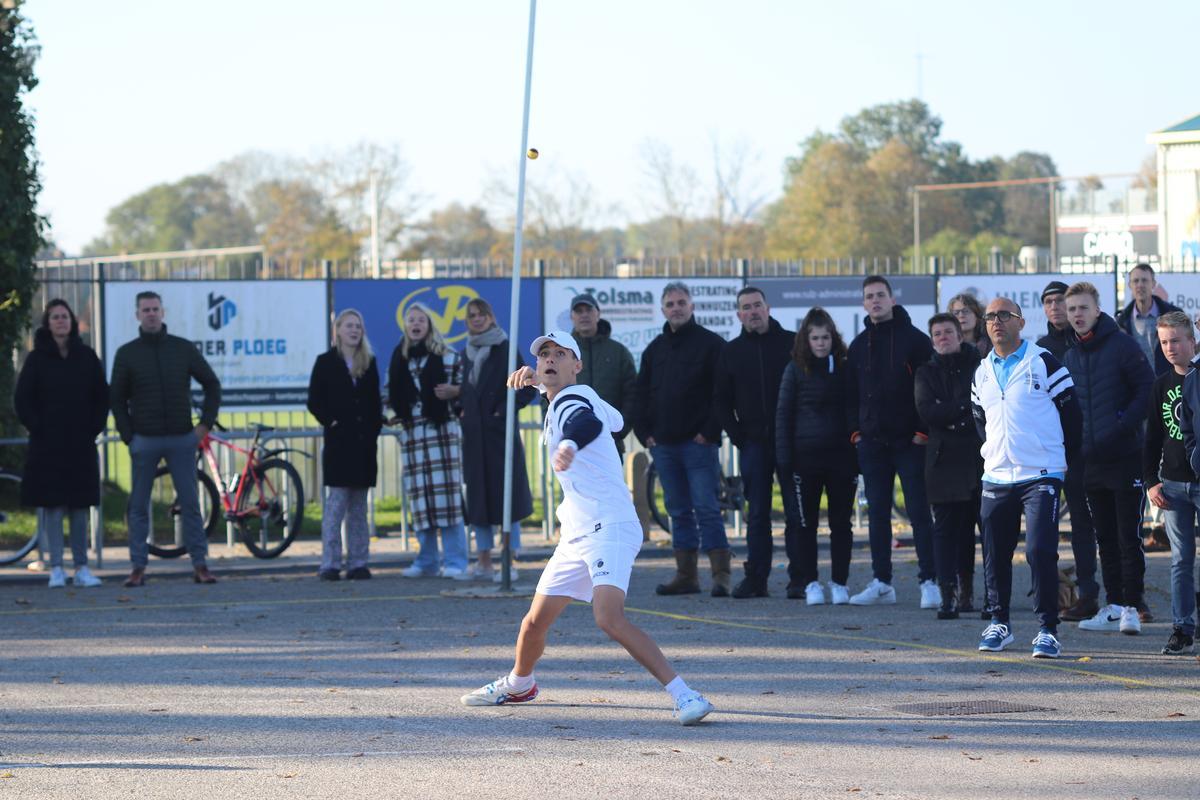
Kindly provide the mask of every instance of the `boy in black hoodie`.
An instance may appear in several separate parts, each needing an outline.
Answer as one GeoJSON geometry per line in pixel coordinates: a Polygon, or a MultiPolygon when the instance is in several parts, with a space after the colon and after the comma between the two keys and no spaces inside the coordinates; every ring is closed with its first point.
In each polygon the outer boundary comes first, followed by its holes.
{"type": "Polygon", "coordinates": [[[864,329],[849,346],[847,398],[848,427],[857,450],[868,502],[869,534],[874,580],[863,590],[849,599],[852,605],[894,604],[896,600],[892,582],[891,541],[891,509],[895,477],[899,474],[917,551],[921,589],[921,608],[937,608],[941,605],[932,547],[932,523],[924,481],[924,446],[928,438],[926,425],[918,416],[914,400],[914,374],[934,353],[929,337],[913,326],[907,311],[897,305],[887,279],[874,274],[863,280],[863,304],[868,316],[864,329]]]}

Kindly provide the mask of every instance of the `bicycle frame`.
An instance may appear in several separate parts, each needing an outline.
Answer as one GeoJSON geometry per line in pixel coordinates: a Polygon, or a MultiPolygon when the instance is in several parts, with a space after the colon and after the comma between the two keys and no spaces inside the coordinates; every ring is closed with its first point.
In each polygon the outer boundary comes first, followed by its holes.
{"type": "MultiPolygon", "coordinates": [[[[254,485],[246,480],[259,462],[258,454],[261,431],[257,431],[250,448],[243,448],[211,431],[197,447],[205,460],[217,486],[224,511],[224,515],[227,520],[236,520],[238,508],[244,491],[247,485],[254,485]],[[214,444],[246,456],[246,462],[241,472],[236,474],[237,481],[234,493],[230,494],[229,483],[220,469],[214,451],[214,444]]],[[[267,478],[267,485],[270,490],[274,490],[267,478]]],[[[256,509],[246,513],[257,513],[256,509]]]]}

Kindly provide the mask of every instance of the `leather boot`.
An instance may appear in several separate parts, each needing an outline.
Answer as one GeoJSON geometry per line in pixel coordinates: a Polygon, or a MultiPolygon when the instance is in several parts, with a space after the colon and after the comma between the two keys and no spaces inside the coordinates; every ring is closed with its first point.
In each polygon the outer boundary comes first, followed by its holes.
{"type": "Polygon", "coordinates": [[[976,611],[973,601],[973,574],[968,574],[964,573],[959,575],[956,598],[958,611],[968,613],[972,613],[976,611]]]}
{"type": "Polygon", "coordinates": [[[959,611],[956,598],[956,587],[954,583],[944,583],[940,586],[942,601],[941,605],[937,613],[937,619],[942,620],[949,620],[959,618],[959,611]]]}
{"type": "Polygon", "coordinates": [[[701,591],[698,578],[698,551],[675,549],[674,554],[678,570],[672,580],[667,583],[658,585],[655,590],[658,595],[673,595],[697,593],[701,591]]]}
{"type": "Polygon", "coordinates": [[[731,569],[731,551],[728,547],[723,549],[715,549],[708,552],[712,575],[712,582],[711,597],[730,597],[731,569]]]}

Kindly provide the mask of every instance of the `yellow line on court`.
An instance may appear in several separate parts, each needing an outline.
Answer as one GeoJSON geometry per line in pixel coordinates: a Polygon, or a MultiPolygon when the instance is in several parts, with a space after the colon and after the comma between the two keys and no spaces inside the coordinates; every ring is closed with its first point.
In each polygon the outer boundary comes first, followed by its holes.
{"type": "Polygon", "coordinates": [[[0,611],[0,616],[9,616],[67,614],[77,614],[83,612],[125,610],[158,610],[253,606],[276,606],[370,602],[387,601],[440,599],[441,595],[388,595],[386,596],[306,598],[288,599],[210,601],[185,603],[142,604],[133,602],[106,606],[75,606],[40,609],[36,608],[0,611]]]}
{"type": "Polygon", "coordinates": [[[626,607],[625,611],[644,615],[717,626],[812,638],[879,644],[971,659],[983,658],[990,661],[1043,669],[1092,677],[1104,681],[1142,688],[1148,688],[1180,693],[1200,697],[1200,689],[1171,685],[1079,668],[1047,660],[1029,658],[1025,659],[973,650],[960,649],[868,636],[796,630],[646,609],[626,607]]]}

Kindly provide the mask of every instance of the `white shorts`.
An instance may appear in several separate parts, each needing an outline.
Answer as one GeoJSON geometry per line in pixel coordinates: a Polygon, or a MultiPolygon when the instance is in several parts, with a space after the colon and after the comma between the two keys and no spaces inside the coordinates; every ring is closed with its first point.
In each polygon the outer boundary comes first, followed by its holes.
{"type": "Polygon", "coordinates": [[[613,524],[593,533],[589,533],[560,541],[542,574],[535,591],[539,594],[551,596],[566,596],[585,602],[591,602],[595,585],[615,586],[627,594],[633,563],[643,543],[643,532],[640,524],[635,522],[613,524]]]}

